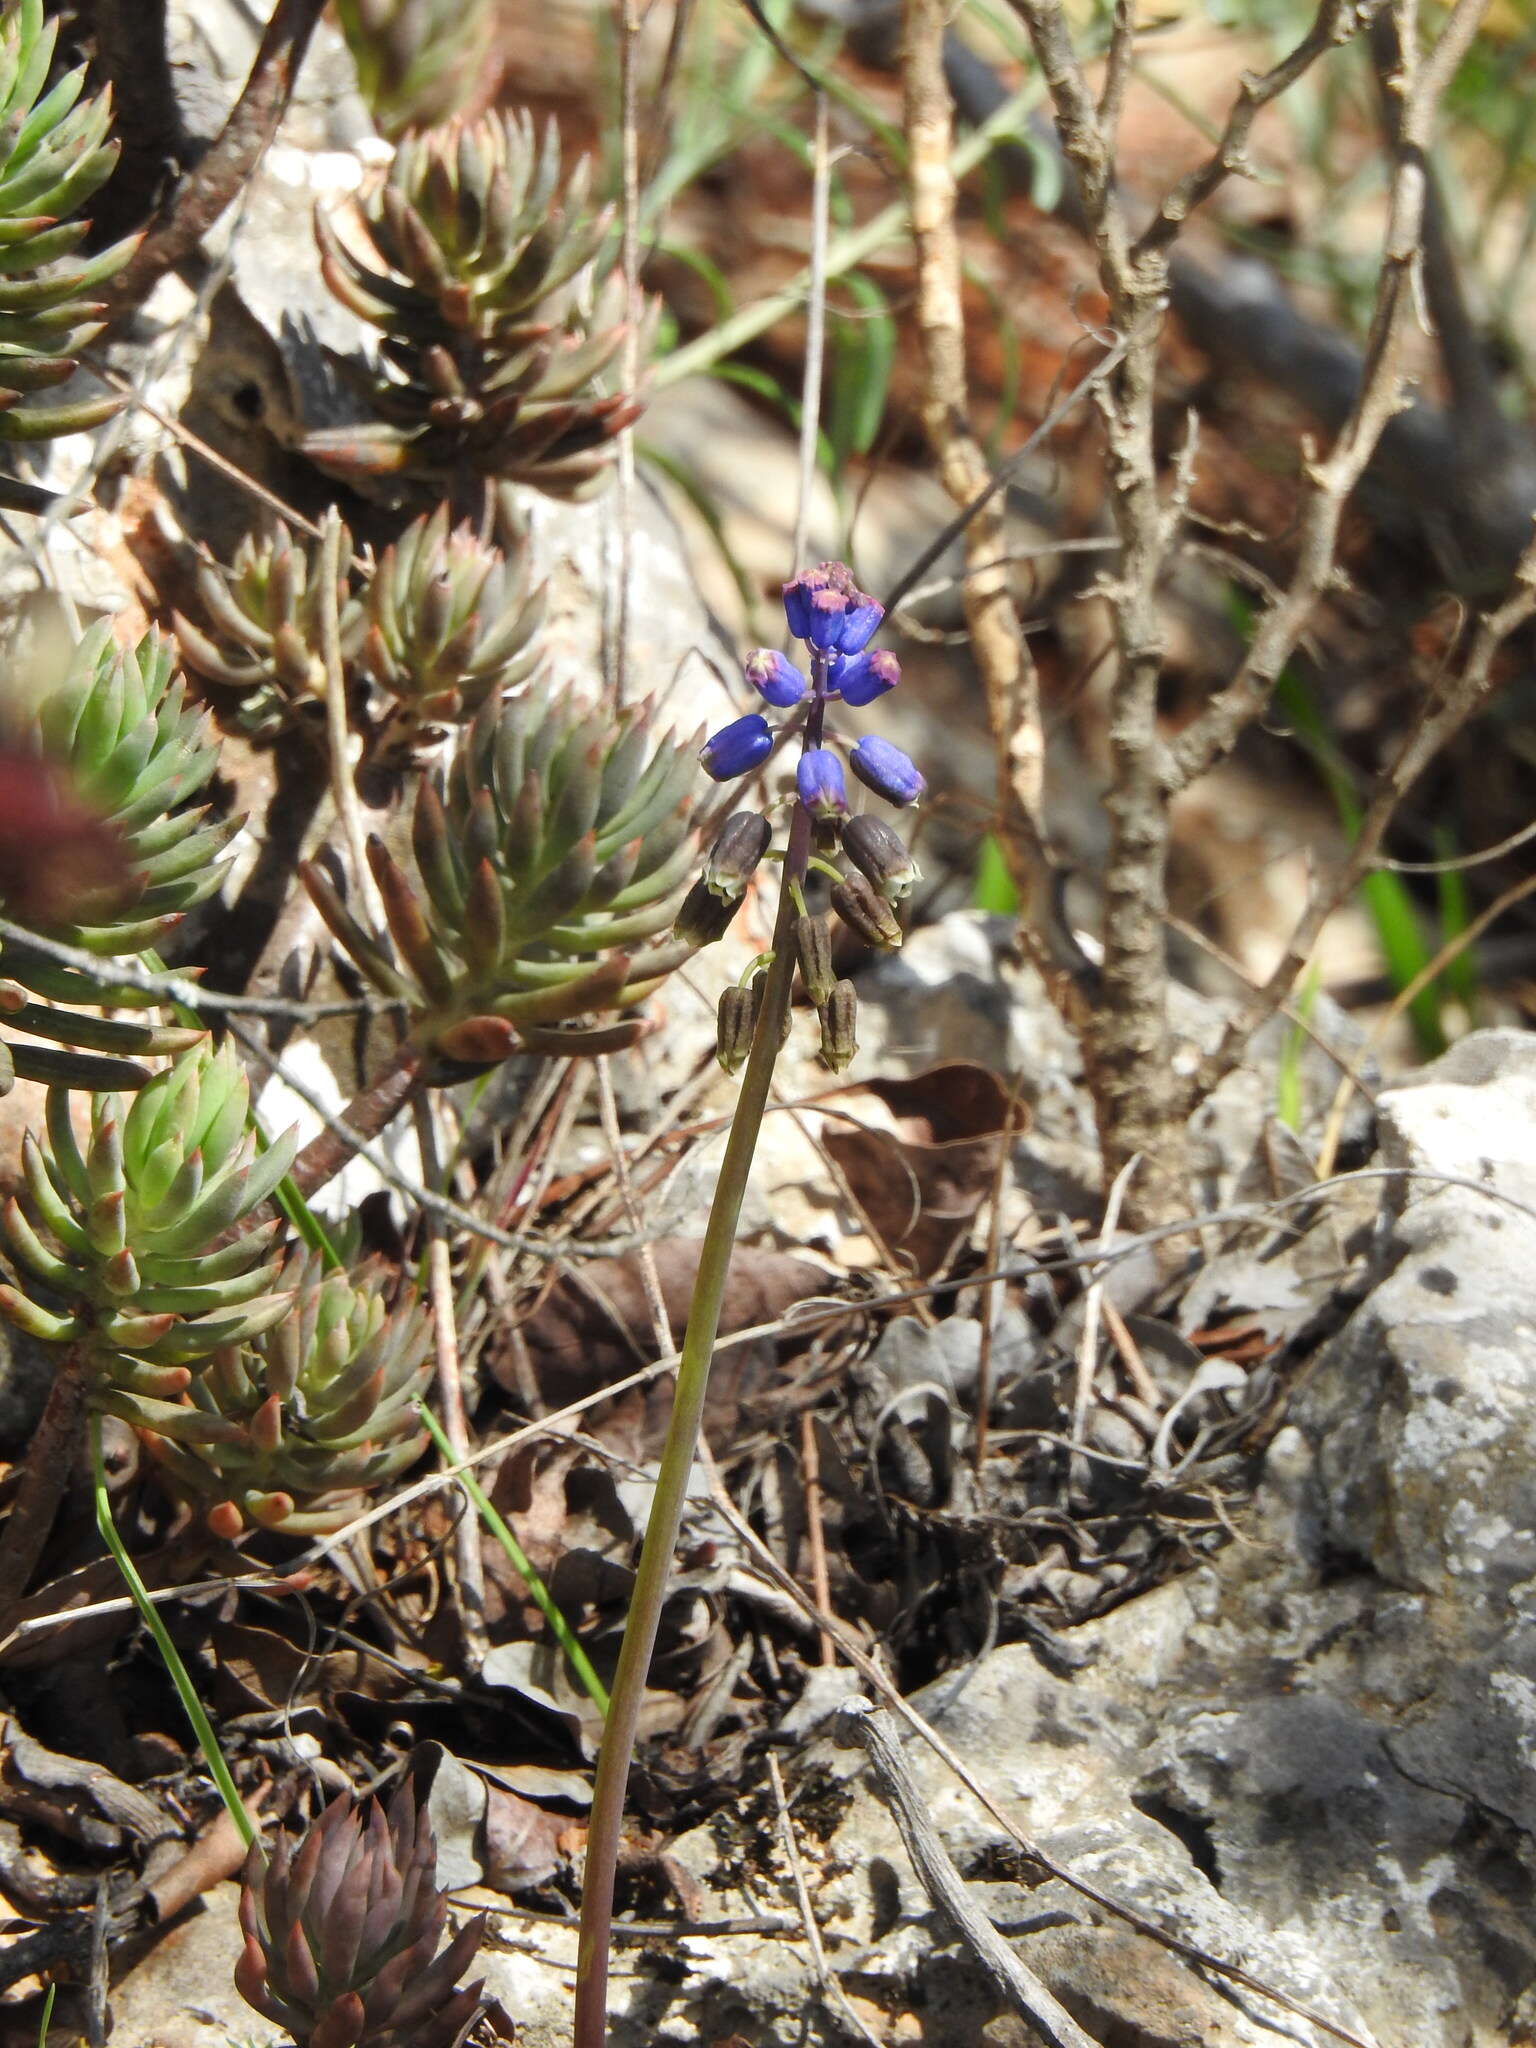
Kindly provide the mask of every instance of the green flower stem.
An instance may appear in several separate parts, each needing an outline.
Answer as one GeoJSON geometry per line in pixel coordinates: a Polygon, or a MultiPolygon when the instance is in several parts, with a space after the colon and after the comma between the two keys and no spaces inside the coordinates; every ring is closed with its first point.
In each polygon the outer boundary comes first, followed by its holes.
{"type": "Polygon", "coordinates": [[[235,1786],[205,1710],[182,1661],[116,1527],[109,1502],[102,1446],[102,1423],[100,1415],[91,1416],[90,1441],[95,1509],[98,1529],[152,1637],[187,1713],[206,1763],[237,1831],[248,1849],[259,1841],[255,1826],[235,1786]]]}
{"type": "Polygon", "coordinates": [[[794,884],[803,876],[811,845],[811,816],[799,803],[794,812],[773,941],[773,955],[703,1240],[680,1359],[671,1418],[632,1596],[597,1767],[585,1863],[572,2048],[605,2048],[608,1966],[615,1879],[626,1790],[644,1692],[697,1446],[708,1379],[740,1214],[787,1015],[796,955],[789,938],[794,884]]]}
{"type": "Polygon", "coordinates": [[[604,1716],[609,1711],[609,1696],[576,1635],[512,1531],[470,1470],[462,1464],[444,1429],[423,1401],[415,1404],[422,1423],[449,1466],[449,1475],[456,1479],[474,1505],[487,1529],[500,1545],[513,1568],[524,1581],[533,1600],[549,1624],[579,1682],[604,1716]]]}

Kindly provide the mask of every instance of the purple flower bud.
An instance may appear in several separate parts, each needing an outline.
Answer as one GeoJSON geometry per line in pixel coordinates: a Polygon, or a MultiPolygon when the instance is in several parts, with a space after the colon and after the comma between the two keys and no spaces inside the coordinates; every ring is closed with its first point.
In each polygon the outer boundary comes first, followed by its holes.
{"type": "Polygon", "coordinates": [[[797,765],[797,785],[800,798],[814,818],[843,817],[848,809],[845,779],[840,762],[828,748],[815,748],[803,752],[797,765]]]}
{"type": "Polygon", "coordinates": [[[885,649],[859,654],[845,661],[833,671],[832,682],[845,703],[855,707],[864,707],[895,686],[900,681],[900,668],[896,657],[885,649]]]}
{"type": "Polygon", "coordinates": [[[893,804],[906,805],[916,802],[926,790],[926,781],[905,753],[883,738],[871,735],[860,740],[851,750],[850,764],[861,781],[875,793],[893,804]]]}
{"type": "Polygon", "coordinates": [[[842,633],[847,611],[847,599],[839,592],[828,587],[813,592],[809,599],[807,628],[803,637],[815,648],[825,653],[836,653],[840,651],[842,633]]]}
{"type": "Polygon", "coordinates": [[[806,694],[807,684],[801,673],[779,651],[763,649],[755,652],[746,660],[745,678],[774,708],[789,709],[799,703],[806,694]]]}
{"type": "Polygon", "coordinates": [[[717,781],[731,781],[750,772],[764,761],[772,750],[773,736],[767,721],[759,714],[753,713],[739,718],[712,735],[700,752],[700,760],[707,774],[717,781]]]}

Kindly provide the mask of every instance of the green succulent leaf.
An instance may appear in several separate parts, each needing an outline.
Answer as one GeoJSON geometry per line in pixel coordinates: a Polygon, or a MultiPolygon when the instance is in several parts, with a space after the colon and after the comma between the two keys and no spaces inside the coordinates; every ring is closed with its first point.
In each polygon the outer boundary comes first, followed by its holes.
{"type": "Polygon", "coordinates": [[[92,296],[127,264],[137,237],[83,260],[75,254],[89,224],[67,220],[110,177],[119,149],[110,138],[110,93],[84,98],[84,71],[76,70],[48,88],[59,23],[45,19],[42,0],[9,0],[0,13],[0,441],[30,442],[94,428],[121,410],[122,398],[110,397],[37,407],[20,404],[26,395],[66,381],[78,367],[76,356],[97,332],[101,307],[92,296]]]}

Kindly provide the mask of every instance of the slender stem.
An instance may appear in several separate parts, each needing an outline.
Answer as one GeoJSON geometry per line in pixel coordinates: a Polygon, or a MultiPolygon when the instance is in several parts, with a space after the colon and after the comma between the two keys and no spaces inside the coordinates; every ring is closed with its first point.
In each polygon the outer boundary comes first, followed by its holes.
{"type": "MultiPolygon", "coordinates": [[[[428,1212],[423,1219],[427,1235],[428,1294],[432,1318],[437,1383],[450,1462],[463,1462],[471,1448],[464,1398],[450,1244],[441,1218],[428,1212]]],[[[478,1667],[488,1646],[485,1619],[485,1579],[479,1531],[473,1519],[465,1515],[456,1526],[457,1599],[462,1642],[472,1664],[478,1667]]],[[[436,1105],[426,1096],[418,1096],[415,1106],[424,1177],[433,1185],[449,1186],[438,1140],[436,1105]]]]}
{"type": "Polygon", "coordinates": [[[255,1826],[237,1790],[202,1703],[160,1615],[117,1530],[109,1502],[102,1447],[102,1420],[97,1414],[91,1418],[90,1441],[96,1518],[99,1532],[112,1555],[163,1660],[190,1721],[206,1763],[231,1818],[248,1849],[258,1841],[255,1826]]]}
{"type": "MultiPolygon", "coordinates": [[[[651,376],[651,390],[664,389],[688,375],[704,372],[726,356],[753,341],[803,305],[812,283],[809,265],[778,291],[742,308],[659,361],[651,376]]],[[[909,232],[909,212],[904,200],[888,206],[869,221],[830,242],[824,272],[828,281],[844,276],[886,245],[901,239],[909,232]]],[[[950,163],[955,177],[962,177],[988,157],[999,140],[1018,136],[1040,93],[1039,79],[1032,77],[955,149],[950,163]]]]}
{"type": "Polygon", "coordinates": [[[811,842],[811,819],[803,805],[795,805],[773,942],[775,950],[704,1236],[677,1376],[673,1409],[633,1592],[597,1768],[584,1874],[573,2048],[605,2048],[608,1953],[624,1801],[641,1706],[698,1440],[713,1350],[747,1182],[767,1101],[789,1003],[795,951],[788,938],[794,903],[789,882],[803,876],[811,842]]]}
{"type": "Polygon", "coordinates": [[[819,89],[814,95],[813,192],[812,199],[810,285],[807,303],[807,328],[803,377],[797,513],[793,544],[793,569],[798,575],[807,565],[818,449],[818,429],[824,357],[827,247],[830,185],[830,161],[827,94],[819,89]]]}
{"type": "Polygon", "coordinates": [[[352,777],[345,667],[340,635],[340,584],[344,573],[341,542],[344,527],[334,505],[323,517],[319,576],[321,597],[320,619],[325,677],[325,706],[331,793],[353,868],[361,923],[371,927],[370,938],[383,929],[375,889],[366,856],[366,841],[356,789],[352,777]]]}
{"type": "Polygon", "coordinates": [[[417,1411],[424,1426],[448,1464],[448,1476],[456,1480],[473,1504],[488,1531],[499,1544],[515,1571],[524,1581],[533,1600],[549,1624],[579,1682],[602,1713],[608,1713],[609,1697],[577,1636],[513,1532],[454,1448],[442,1425],[422,1401],[417,1403],[417,1411]]]}

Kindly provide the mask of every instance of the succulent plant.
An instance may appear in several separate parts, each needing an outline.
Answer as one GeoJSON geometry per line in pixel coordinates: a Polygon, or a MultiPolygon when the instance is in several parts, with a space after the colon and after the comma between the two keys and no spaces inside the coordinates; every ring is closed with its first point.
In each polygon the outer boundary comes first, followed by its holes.
{"type": "Polygon", "coordinates": [[[67,218],[111,176],[119,146],[109,138],[110,93],[82,99],[85,71],[79,68],[48,87],[59,23],[45,20],[43,0],[11,0],[0,15],[0,441],[34,441],[93,428],[117,412],[124,401],[111,397],[51,405],[24,406],[23,399],[66,382],[78,367],[77,354],[99,330],[101,307],[91,295],[127,263],[137,237],[84,260],[75,254],[90,223],[67,218]]]}
{"type": "Polygon", "coordinates": [[[634,953],[673,922],[676,893],[693,859],[689,830],[692,742],[653,738],[650,706],[630,706],[616,715],[581,711],[537,683],[504,703],[489,701],[466,731],[450,771],[421,782],[412,831],[416,883],[377,839],[368,852],[399,962],[363,932],[325,872],[312,865],[302,872],[330,930],[377,988],[409,1006],[414,1041],[455,1061],[492,1064],[514,1051],[609,1050],[638,1036],[638,1020],[572,1028],[577,1017],[630,1010],[694,949],[685,941],[634,953]]]}
{"type": "Polygon", "coordinates": [[[473,91],[490,57],[495,23],[489,0],[337,0],[337,17],[356,67],[360,91],[380,132],[393,141],[411,128],[432,127],[453,115],[473,91]]]}
{"type": "Polygon", "coordinates": [[[415,1460],[426,1440],[413,1405],[428,1383],[429,1326],[414,1295],[390,1311],[385,1304],[385,1270],[377,1260],[323,1274],[314,1255],[292,1251],[276,1284],[294,1303],[282,1321],[243,1344],[222,1348],[193,1383],[188,1397],[199,1411],[238,1425],[239,1435],[204,1443],[174,1443],[158,1432],[146,1432],[146,1445],[174,1494],[207,1510],[210,1525],[227,1538],[247,1523],[309,1535],[338,1527],[356,1511],[356,1492],[381,1484],[415,1460]]]}
{"type": "MultiPolygon", "coordinates": [[[[201,549],[196,587],[209,632],[178,613],[174,623],[185,661],[211,683],[240,693],[239,724],[254,737],[266,738],[307,712],[319,719],[325,694],[319,547],[295,540],[280,522],[242,539],[228,571],[205,549],[201,549]]],[[[353,594],[350,565],[338,583],[337,600],[343,660],[356,659],[366,627],[362,607],[353,594]]],[[[341,560],[351,565],[352,539],[343,525],[340,537],[341,560]]]]}
{"type": "Polygon", "coordinates": [[[589,166],[580,163],[560,193],[560,145],[552,125],[539,143],[530,116],[497,113],[400,144],[390,173],[362,213],[369,260],[351,252],[323,212],[315,215],[323,275],[337,299],[382,332],[380,371],[366,386],[377,422],[310,434],[304,449],[322,468],[350,482],[372,477],[459,488],[468,476],[526,482],[555,497],[580,498],[601,487],[614,452],[613,438],[639,414],[634,397],[609,390],[606,377],[625,338],[622,282],[607,260],[612,216],[589,209],[589,166]]]}
{"type": "Polygon", "coordinates": [[[234,1437],[239,1426],[197,1413],[179,1402],[193,1374],[221,1349],[259,1334],[290,1311],[290,1295],[276,1290],[271,1230],[253,1219],[293,1159],[291,1137],[258,1154],[249,1126],[248,1084],[234,1053],[203,1038],[145,1084],[127,1108],[115,1093],[92,1097],[89,1137],[82,1151],[64,1089],[48,1091],[46,1150],[29,1133],[23,1142],[23,1189],[0,1209],[0,1237],[16,1282],[0,1286],[0,1316],[41,1341],[85,1347],[91,1361],[93,1398],[106,1411],[172,1436],[234,1437]]]}
{"type": "Polygon", "coordinates": [[[129,868],[140,879],[128,911],[99,922],[81,921],[53,932],[93,954],[124,954],[158,944],[189,910],[216,891],[223,872],[218,856],[238,828],[238,821],[211,821],[205,809],[178,808],[203,788],[218,767],[218,750],[207,715],[189,701],[168,643],[153,632],[127,652],[116,647],[105,619],[83,636],[62,685],[42,698],[33,729],[40,757],[65,771],[79,797],[121,834],[129,868]]]}
{"type": "Polygon", "coordinates": [[[243,1872],[240,1918],[246,1942],[234,1976],[239,1993],[261,2016],[286,2028],[298,2048],[459,2048],[481,2010],[480,1985],[456,1985],[484,1939],[485,1915],[477,1916],[438,1954],[447,1918],[447,1892],[436,1889],[436,1849],[430,1823],[407,1780],[384,1809],[372,1801],[361,1814],[343,1793],[308,1827],[296,1850],[280,1835],[266,1864],[254,1845],[243,1872]]]}
{"type": "Polygon", "coordinates": [[[545,609],[543,585],[530,593],[526,558],[518,548],[510,556],[479,540],[468,525],[450,531],[449,508],[445,505],[417,521],[381,556],[366,592],[361,664],[373,682],[396,701],[393,744],[408,746],[417,733],[437,722],[458,723],[480,709],[488,699],[529,678],[542,657],[539,635],[545,609]]]}
{"type": "MultiPolygon", "coordinates": [[[[222,878],[221,852],[239,825],[186,805],[214,774],[218,758],[206,717],[189,705],[165,643],[152,634],[131,651],[117,649],[105,620],[80,640],[61,685],[44,697],[17,741],[10,765],[19,791],[27,761],[33,763],[27,802],[37,814],[38,847],[53,843],[70,816],[77,839],[91,820],[98,844],[111,846],[118,886],[88,889],[78,900],[26,891],[31,900],[8,904],[0,875],[0,912],[33,931],[100,956],[129,955],[159,942],[222,878]]],[[[7,1071],[52,1083],[97,1089],[139,1087],[148,1077],[133,1057],[184,1050],[199,1034],[124,1018],[86,1017],[55,1005],[144,1007],[144,995],[56,964],[21,941],[11,940],[0,962],[0,1013],[12,1027],[86,1052],[13,1043],[0,1049],[0,1093],[7,1071]]]]}

